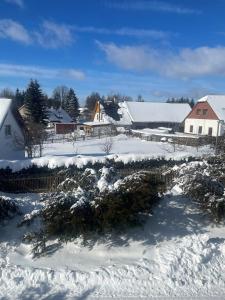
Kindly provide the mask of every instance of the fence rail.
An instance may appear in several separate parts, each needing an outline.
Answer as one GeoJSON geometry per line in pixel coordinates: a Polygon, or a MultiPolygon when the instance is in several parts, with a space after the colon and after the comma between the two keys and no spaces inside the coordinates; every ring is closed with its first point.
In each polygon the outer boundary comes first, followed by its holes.
{"type": "Polygon", "coordinates": [[[55,191],[57,187],[65,178],[65,176],[57,176],[49,175],[51,176],[30,177],[25,177],[17,178],[13,177],[5,178],[0,178],[0,189],[2,185],[2,187],[4,191],[18,192],[33,192],[38,193],[55,191]]]}
{"type": "MultiPolygon", "coordinates": [[[[22,192],[32,192],[37,193],[48,192],[52,192],[56,191],[57,187],[61,183],[66,179],[66,175],[52,175],[26,177],[18,177],[12,176],[1,178],[0,176],[0,190],[8,192],[13,192],[17,193],[22,192]]],[[[118,174],[123,177],[130,175],[138,171],[145,171],[151,173],[154,179],[161,182],[162,192],[166,186],[171,185],[174,177],[174,173],[169,171],[166,175],[161,171],[150,171],[146,169],[142,169],[138,170],[128,168],[130,169],[123,169],[117,170],[118,174]]],[[[78,171],[77,176],[81,175],[78,171]]]]}

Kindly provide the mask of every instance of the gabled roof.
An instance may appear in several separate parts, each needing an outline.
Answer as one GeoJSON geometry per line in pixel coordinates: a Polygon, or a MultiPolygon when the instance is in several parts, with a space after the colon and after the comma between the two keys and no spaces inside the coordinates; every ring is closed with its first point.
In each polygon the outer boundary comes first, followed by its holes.
{"type": "Polygon", "coordinates": [[[221,120],[225,120],[225,95],[206,95],[198,100],[198,102],[208,102],[208,103],[216,114],[219,119],[221,120]]]}
{"type": "Polygon", "coordinates": [[[0,131],[2,127],[2,126],[7,115],[10,109],[12,103],[12,99],[2,98],[0,98],[0,131]]]}
{"type": "Polygon", "coordinates": [[[69,115],[64,109],[60,108],[58,109],[50,108],[48,111],[48,120],[51,122],[68,123],[72,123],[73,121],[71,117],[69,115]]]}
{"type": "Polygon", "coordinates": [[[152,102],[125,102],[129,114],[132,122],[141,123],[159,122],[176,123],[182,123],[185,118],[191,110],[190,105],[185,103],[172,103],[152,102]]]}
{"type": "Polygon", "coordinates": [[[125,102],[121,102],[117,104],[119,105],[118,113],[120,116],[120,120],[116,123],[119,125],[124,126],[128,126],[132,125],[131,117],[129,113],[128,108],[125,102]]]}

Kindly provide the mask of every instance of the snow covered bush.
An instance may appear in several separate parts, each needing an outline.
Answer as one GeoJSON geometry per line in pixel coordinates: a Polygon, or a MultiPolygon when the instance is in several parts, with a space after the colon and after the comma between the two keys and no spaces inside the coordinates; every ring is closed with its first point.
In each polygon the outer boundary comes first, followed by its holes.
{"type": "Polygon", "coordinates": [[[0,199],[0,222],[5,219],[10,218],[15,215],[15,214],[19,212],[19,210],[15,202],[11,200],[11,199],[4,196],[1,196],[0,199]]]}
{"type": "Polygon", "coordinates": [[[144,214],[152,213],[153,207],[159,198],[158,193],[161,183],[149,172],[138,172],[123,179],[117,178],[114,169],[104,167],[98,171],[91,169],[86,169],[81,176],[74,175],[67,179],[60,185],[56,193],[45,194],[42,200],[43,207],[40,209],[39,216],[42,220],[43,224],[43,232],[48,237],[56,236],[63,240],[70,239],[94,233],[101,234],[109,233],[115,230],[123,230],[130,226],[140,224],[144,214]]]}
{"type": "Polygon", "coordinates": [[[140,213],[145,213],[150,214],[154,205],[159,199],[158,194],[159,182],[156,182],[155,178],[153,178],[151,173],[145,172],[139,172],[132,175],[128,176],[123,180],[119,184],[117,189],[102,194],[96,198],[95,204],[94,215],[94,219],[98,222],[97,226],[101,233],[109,230],[118,229],[123,229],[129,226],[140,224],[140,213]]]}
{"type": "Polygon", "coordinates": [[[184,191],[184,193],[199,203],[202,208],[208,210],[216,221],[220,221],[225,218],[225,206],[224,185],[225,163],[223,159],[217,158],[212,158],[207,161],[195,162],[190,163],[182,165],[178,173],[178,177],[177,181],[181,186],[184,191]]]}

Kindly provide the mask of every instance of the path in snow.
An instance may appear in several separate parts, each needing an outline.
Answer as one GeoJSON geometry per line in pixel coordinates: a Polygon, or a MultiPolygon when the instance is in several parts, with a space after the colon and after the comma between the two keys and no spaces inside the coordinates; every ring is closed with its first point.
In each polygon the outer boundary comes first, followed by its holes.
{"type": "MultiPolygon", "coordinates": [[[[95,244],[90,248],[83,248],[80,244],[68,243],[51,256],[33,261],[29,253],[30,248],[23,244],[13,244],[14,239],[20,240],[24,228],[16,229],[16,220],[0,228],[1,251],[0,256],[0,299],[84,299],[104,297],[113,297],[117,298],[128,297],[150,297],[163,296],[169,299],[178,296],[192,296],[210,298],[217,296],[221,299],[225,297],[225,233],[224,226],[212,225],[208,217],[203,215],[193,203],[178,194],[175,188],[172,195],[165,197],[155,211],[154,216],[150,217],[144,228],[130,231],[128,235],[114,241],[108,241],[103,244],[95,244]]],[[[24,198],[24,209],[28,211],[37,205],[38,196],[24,198]]],[[[21,199],[21,195],[17,195],[17,199],[21,199]]]]}

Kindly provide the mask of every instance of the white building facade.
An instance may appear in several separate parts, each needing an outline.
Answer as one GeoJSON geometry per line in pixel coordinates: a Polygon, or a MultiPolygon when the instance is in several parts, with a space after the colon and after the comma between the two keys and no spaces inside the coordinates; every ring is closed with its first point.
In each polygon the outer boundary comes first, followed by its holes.
{"type": "Polygon", "coordinates": [[[5,160],[5,159],[9,160],[13,160],[22,159],[25,157],[24,142],[24,138],[22,130],[19,125],[14,116],[11,109],[12,101],[11,99],[1,99],[0,97],[0,160],[5,160]]]}
{"type": "Polygon", "coordinates": [[[190,134],[208,136],[222,136],[224,133],[225,111],[225,95],[208,95],[198,100],[196,104],[185,120],[184,132],[190,134]]]}

